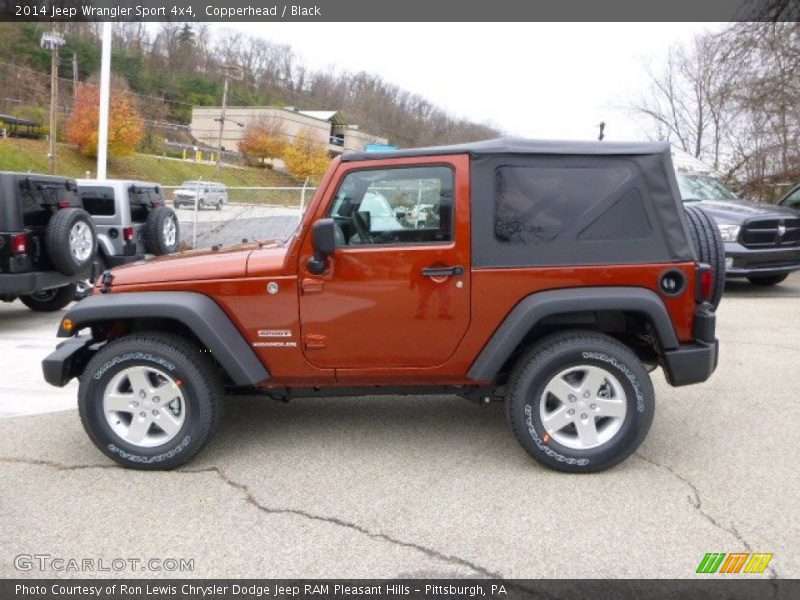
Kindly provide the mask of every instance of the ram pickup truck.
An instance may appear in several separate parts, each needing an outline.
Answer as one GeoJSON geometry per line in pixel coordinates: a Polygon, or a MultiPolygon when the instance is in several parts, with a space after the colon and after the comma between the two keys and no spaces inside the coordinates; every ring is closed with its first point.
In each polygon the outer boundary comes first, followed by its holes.
{"type": "Polygon", "coordinates": [[[226,392],[260,394],[284,400],[323,395],[457,394],[478,402],[505,401],[511,429],[524,449],[541,464],[564,471],[589,472],[608,468],[630,455],[647,435],[656,407],[649,371],[660,367],[672,386],[696,384],[709,378],[717,365],[716,309],[724,279],[724,254],[717,227],[703,211],[683,209],[667,144],[552,142],[500,139],[463,145],[346,155],[332,162],[297,230],[286,240],[176,254],[104,272],[92,294],[65,313],[57,335],[67,339],[43,362],[44,378],[57,387],[79,377],[79,412],[87,433],[102,452],[123,465],[146,469],[169,469],[185,463],[207,444],[218,424],[226,392]],[[393,214],[425,205],[425,219],[398,219],[393,214]]]}

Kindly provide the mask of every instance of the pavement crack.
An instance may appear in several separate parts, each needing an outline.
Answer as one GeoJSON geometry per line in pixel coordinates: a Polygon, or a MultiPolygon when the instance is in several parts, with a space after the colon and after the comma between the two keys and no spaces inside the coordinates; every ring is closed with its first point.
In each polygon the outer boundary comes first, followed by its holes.
{"type": "Polygon", "coordinates": [[[42,466],[51,468],[62,471],[73,471],[95,469],[123,469],[120,466],[112,464],[69,465],[69,464],[52,461],[37,459],[30,459],[7,457],[0,457],[0,464],[16,464],[34,466],[42,466]]]}
{"type": "Polygon", "coordinates": [[[291,515],[339,526],[355,531],[374,540],[383,541],[402,547],[416,550],[432,558],[454,565],[466,567],[488,578],[502,579],[502,575],[463,558],[442,553],[435,549],[412,542],[402,540],[381,532],[373,531],[361,525],[335,517],[320,515],[298,509],[288,508],[276,508],[263,505],[248,486],[233,479],[218,467],[209,467],[201,469],[180,470],[181,473],[213,473],[227,485],[243,494],[247,502],[266,514],[283,515],[291,515]]]}
{"type": "MultiPolygon", "coordinates": [[[[742,535],[732,522],[728,527],[721,523],[703,507],[702,499],[698,488],[692,481],[669,466],[655,461],[637,452],[635,456],[648,463],[656,467],[667,471],[690,488],[692,494],[687,497],[689,504],[706,520],[716,528],[733,536],[748,552],[752,553],[753,549],[751,545],[742,535]]],[[[778,579],[778,574],[771,562],[767,570],[771,579],[778,579]]]]}

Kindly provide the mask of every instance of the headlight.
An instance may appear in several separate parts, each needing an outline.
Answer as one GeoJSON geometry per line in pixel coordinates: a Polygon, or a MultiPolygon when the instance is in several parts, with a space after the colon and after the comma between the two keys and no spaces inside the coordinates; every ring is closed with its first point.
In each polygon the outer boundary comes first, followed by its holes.
{"type": "Polygon", "coordinates": [[[721,236],[722,240],[725,242],[732,242],[736,241],[740,230],[740,226],[731,224],[719,224],[718,226],[721,236]]]}

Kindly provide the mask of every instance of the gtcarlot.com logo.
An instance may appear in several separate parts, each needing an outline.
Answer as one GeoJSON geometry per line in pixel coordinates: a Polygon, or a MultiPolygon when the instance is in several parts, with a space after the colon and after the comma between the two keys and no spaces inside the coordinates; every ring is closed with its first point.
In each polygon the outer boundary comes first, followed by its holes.
{"type": "Polygon", "coordinates": [[[718,573],[723,574],[737,574],[741,573],[750,574],[759,574],[764,572],[769,564],[773,556],[773,553],[706,553],[696,570],[697,573],[710,574],[718,573]]]}
{"type": "Polygon", "coordinates": [[[71,557],[54,556],[49,554],[19,554],[14,557],[14,566],[17,571],[66,572],[78,573],[105,572],[194,572],[194,559],[176,558],[141,558],[127,557],[105,558],[71,557]]]}

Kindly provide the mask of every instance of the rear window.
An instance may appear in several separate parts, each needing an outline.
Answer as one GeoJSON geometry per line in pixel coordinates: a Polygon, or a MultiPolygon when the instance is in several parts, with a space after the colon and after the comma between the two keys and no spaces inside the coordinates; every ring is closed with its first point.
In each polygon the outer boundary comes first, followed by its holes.
{"type": "Polygon", "coordinates": [[[580,218],[590,219],[589,224],[578,232],[577,240],[625,240],[645,238],[652,234],[652,228],[638,190],[634,187],[610,206],[604,207],[596,216],[590,213],[623,185],[631,177],[628,168],[561,168],[528,166],[500,166],[495,171],[495,238],[502,243],[517,244],[544,244],[554,240],[580,218]]]}
{"type": "Polygon", "coordinates": [[[90,215],[97,216],[113,216],[115,212],[114,191],[112,187],[87,187],[81,186],[80,193],[84,208],[90,215]]]}
{"type": "Polygon", "coordinates": [[[23,226],[28,227],[47,226],[52,213],[51,207],[57,205],[60,200],[66,200],[77,203],[74,192],[66,189],[63,183],[52,181],[39,181],[27,178],[19,182],[19,197],[23,220],[23,226]]]}

